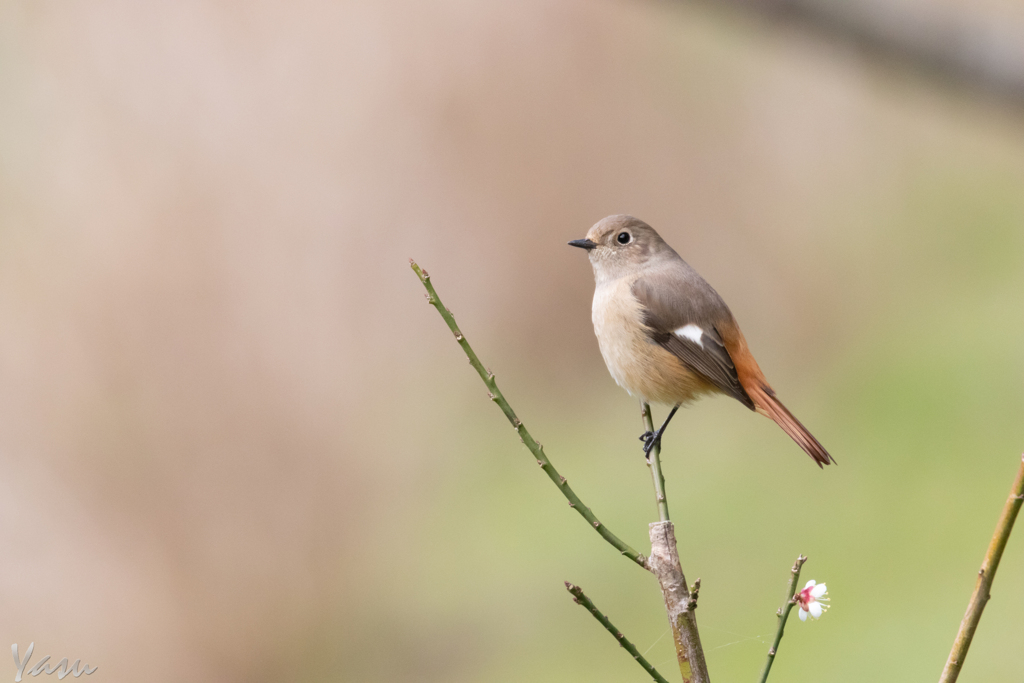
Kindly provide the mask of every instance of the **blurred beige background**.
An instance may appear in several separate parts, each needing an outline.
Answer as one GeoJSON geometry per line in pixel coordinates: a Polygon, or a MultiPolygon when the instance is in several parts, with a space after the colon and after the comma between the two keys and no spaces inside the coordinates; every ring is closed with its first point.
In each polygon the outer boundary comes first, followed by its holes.
{"type": "MultiPolygon", "coordinates": [[[[407,266],[416,257],[527,425],[587,502],[616,533],[641,548],[656,512],[636,436],[642,431],[635,403],[606,375],[589,322],[592,275],[584,255],[564,245],[606,214],[629,212],[650,222],[725,296],[778,393],[834,454],[840,466],[821,472],[773,424],[720,397],[686,410],[666,437],[665,469],[687,577],[703,579],[699,621],[715,681],[752,680],[760,669],[793,558],[808,553],[804,577],[828,582],[834,607],[819,623],[791,623],[774,671],[775,681],[935,681],[943,665],[1024,444],[1024,108],[863,56],[814,34],[765,25],[713,5],[647,1],[175,3],[0,1],[0,619],[0,643],[100,666],[90,681],[644,681],[643,673],[565,593],[562,580],[578,582],[655,663],[674,678],[673,654],[655,580],[616,556],[557,496],[491,403],[407,266]]],[[[1024,537],[1012,538],[962,681],[1016,681],[1024,664],[1024,537]]],[[[972,10],[1024,20],[998,1],[972,10]]],[[[0,681],[16,671],[0,659],[0,681]]]]}

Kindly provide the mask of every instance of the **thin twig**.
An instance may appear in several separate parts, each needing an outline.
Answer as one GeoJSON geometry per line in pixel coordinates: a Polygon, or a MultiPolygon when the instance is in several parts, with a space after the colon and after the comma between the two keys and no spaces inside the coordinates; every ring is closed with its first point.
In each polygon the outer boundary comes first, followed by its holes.
{"type": "MultiPolygon", "coordinates": [[[[661,467],[660,458],[660,443],[653,445],[649,453],[648,464],[651,470],[654,485],[660,522],[670,521],[664,477],[661,467]]],[[[642,416],[647,432],[654,433],[653,419],[650,407],[646,402],[641,401],[642,416]]]]}
{"type": "Polygon", "coordinates": [[[758,683],[764,683],[767,679],[782,638],[788,617],[796,602],[795,597],[802,565],[807,561],[807,556],[799,555],[791,570],[791,576],[787,590],[787,597],[781,608],[777,611],[778,619],[778,626],[773,644],[769,650],[766,662],[758,683]]]}
{"type": "Polygon", "coordinates": [[[567,581],[565,585],[567,589],[573,596],[573,601],[588,609],[592,614],[619,643],[644,669],[657,683],[669,683],[666,679],[651,665],[629,640],[620,632],[583,592],[581,588],[567,581]]]}
{"type": "Polygon", "coordinates": [[[535,458],[537,463],[568,500],[570,506],[578,512],[602,537],[622,554],[642,567],[647,568],[647,562],[643,555],[619,538],[600,522],[588,507],[584,504],[550,462],[541,445],[534,440],[497,387],[494,374],[484,367],[458,327],[453,316],[441,302],[430,280],[429,274],[410,259],[411,267],[417,275],[427,291],[427,301],[435,307],[450,329],[472,365],[488,388],[488,397],[499,406],[520,438],[535,458]]]}
{"type": "Polygon", "coordinates": [[[951,683],[956,682],[985,606],[990,597],[990,591],[993,580],[1015,520],[1024,500],[1024,455],[1011,491],[997,525],[978,575],[977,582],[948,659],[940,678],[940,683],[951,683]]]}

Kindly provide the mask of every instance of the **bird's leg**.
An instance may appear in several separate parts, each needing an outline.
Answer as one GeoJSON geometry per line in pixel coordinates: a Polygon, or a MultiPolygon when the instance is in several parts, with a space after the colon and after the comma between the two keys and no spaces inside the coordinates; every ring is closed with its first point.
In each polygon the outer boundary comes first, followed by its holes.
{"type": "Polygon", "coordinates": [[[643,450],[648,461],[650,457],[650,451],[655,445],[660,444],[662,436],[669,423],[677,411],[681,404],[676,404],[670,412],[668,416],[657,432],[653,432],[648,431],[641,435],[640,440],[644,442],[643,450]]]}

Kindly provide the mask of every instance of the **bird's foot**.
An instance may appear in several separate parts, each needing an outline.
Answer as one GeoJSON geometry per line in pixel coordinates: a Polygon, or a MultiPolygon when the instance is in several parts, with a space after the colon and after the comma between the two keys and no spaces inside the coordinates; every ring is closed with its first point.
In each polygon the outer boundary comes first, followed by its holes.
{"type": "Polygon", "coordinates": [[[660,443],[660,433],[658,433],[647,431],[638,438],[644,442],[643,451],[647,460],[650,460],[650,450],[656,445],[660,443]]]}

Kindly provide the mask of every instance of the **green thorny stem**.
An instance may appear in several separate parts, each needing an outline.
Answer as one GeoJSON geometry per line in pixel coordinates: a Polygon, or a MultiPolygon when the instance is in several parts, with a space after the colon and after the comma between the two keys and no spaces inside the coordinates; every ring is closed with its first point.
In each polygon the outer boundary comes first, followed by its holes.
{"type": "Polygon", "coordinates": [[[782,638],[785,626],[790,613],[796,602],[795,597],[802,565],[807,561],[807,556],[799,555],[791,570],[791,578],[788,586],[786,599],[781,608],[777,611],[778,619],[778,626],[773,644],[769,650],[766,663],[759,679],[759,683],[764,683],[767,679],[782,638]]]}
{"type": "Polygon", "coordinates": [[[622,554],[642,567],[647,568],[646,558],[639,552],[623,541],[600,522],[592,512],[579,498],[569,485],[565,477],[561,476],[551,463],[543,450],[543,446],[534,440],[497,387],[494,374],[484,367],[458,327],[456,322],[450,311],[443,305],[430,281],[430,275],[410,259],[410,265],[427,291],[427,301],[437,309],[488,389],[488,398],[497,404],[505,415],[524,444],[534,456],[538,464],[569,502],[570,507],[576,510],[602,537],[622,554]]]}
{"type": "MultiPolygon", "coordinates": [[[[660,442],[649,451],[648,465],[651,469],[660,521],[670,521],[667,499],[665,489],[665,481],[660,462],[660,442]]],[[[654,429],[652,414],[649,404],[641,401],[642,418],[647,431],[653,433],[654,429]]]]}
{"type": "Polygon", "coordinates": [[[990,592],[993,580],[1015,520],[1024,500],[1024,455],[1011,491],[997,525],[984,559],[965,615],[961,624],[952,649],[940,678],[940,683],[954,683],[958,677],[985,606],[990,597],[990,592]]]}
{"type": "Polygon", "coordinates": [[[573,601],[588,609],[592,614],[619,643],[644,669],[657,683],[669,683],[643,656],[636,648],[610,621],[583,592],[581,588],[567,581],[565,585],[567,589],[573,596],[573,601]]]}

